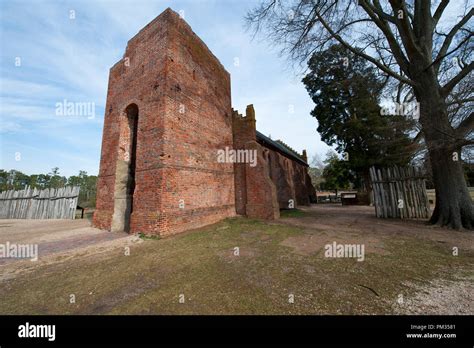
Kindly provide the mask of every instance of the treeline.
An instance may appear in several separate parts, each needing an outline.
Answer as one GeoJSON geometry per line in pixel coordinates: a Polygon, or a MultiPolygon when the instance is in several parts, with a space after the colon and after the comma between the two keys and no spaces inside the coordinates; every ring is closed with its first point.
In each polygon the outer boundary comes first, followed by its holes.
{"type": "Polygon", "coordinates": [[[0,169],[0,191],[13,190],[19,190],[29,186],[33,188],[43,189],[50,188],[57,188],[67,186],[80,186],[80,191],[78,205],[85,207],[95,207],[96,195],[96,188],[97,176],[93,175],[88,175],[86,171],[79,171],[79,175],[73,175],[68,178],[64,176],[60,175],[59,168],[55,167],[48,174],[36,174],[28,175],[16,170],[7,171],[0,169]]]}

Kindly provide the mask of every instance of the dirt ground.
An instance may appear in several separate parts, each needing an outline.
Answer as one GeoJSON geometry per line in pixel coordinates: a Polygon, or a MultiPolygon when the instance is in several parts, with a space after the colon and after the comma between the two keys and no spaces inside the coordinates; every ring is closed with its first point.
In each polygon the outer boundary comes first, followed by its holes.
{"type": "Polygon", "coordinates": [[[38,244],[39,261],[24,259],[0,259],[0,314],[474,314],[474,233],[453,231],[426,225],[424,221],[407,221],[376,219],[372,207],[329,205],[312,205],[297,211],[283,212],[281,220],[269,222],[239,218],[228,219],[217,224],[165,239],[142,239],[132,235],[103,231],[90,227],[90,220],[0,220],[0,243],[38,244]],[[351,257],[329,258],[325,256],[325,245],[338,243],[364,245],[365,253],[363,262],[351,257]]]}

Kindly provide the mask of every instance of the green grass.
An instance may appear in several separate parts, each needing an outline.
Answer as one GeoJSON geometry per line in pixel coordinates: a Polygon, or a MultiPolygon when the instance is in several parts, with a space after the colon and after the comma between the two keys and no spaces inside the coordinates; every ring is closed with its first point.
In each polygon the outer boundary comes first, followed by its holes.
{"type": "Polygon", "coordinates": [[[138,233],[139,238],[143,239],[144,240],[157,240],[161,239],[159,235],[147,235],[143,233],[138,233]]]}
{"type": "Polygon", "coordinates": [[[447,246],[414,238],[395,238],[384,246],[390,255],[367,254],[364,263],[351,259],[325,259],[322,251],[307,255],[297,254],[293,248],[280,244],[289,237],[321,232],[310,232],[294,227],[241,218],[233,218],[199,230],[159,240],[148,238],[130,248],[130,256],[126,256],[122,247],[93,257],[86,256],[40,267],[35,272],[0,282],[0,314],[339,314],[383,314],[392,312],[391,307],[400,292],[406,295],[410,291],[404,284],[408,282],[426,283],[437,277],[453,278],[455,273],[473,266],[474,254],[464,251],[457,257],[452,257],[447,246]],[[69,303],[71,293],[76,296],[76,304],[69,303]],[[289,294],[294,294],[295,302],[289,303],[289,294]],[[185,298],[185,303],[178,303],[181,293],[185,298]],[[240,256],[234,256],[235,247],[239,248],[240,256]],[[366,288],[372,288],[379,296],[366,288]]]}
{"type": "Polygon", "coordinates": [[[287,210],[281,210],[280,213],[280,217],[284,218],[299,217],[307,216],[308,214],[301,210],[297,209],[291,209],[287,210]]]}

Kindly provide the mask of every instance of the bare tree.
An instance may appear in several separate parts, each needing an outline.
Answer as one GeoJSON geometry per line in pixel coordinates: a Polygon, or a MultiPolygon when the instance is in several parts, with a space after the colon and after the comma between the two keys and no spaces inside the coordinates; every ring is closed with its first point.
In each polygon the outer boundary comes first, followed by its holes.
{"type": "Polygon", "coordinates": [[[325,165],[323,161],[319,155],[315,154],[312,158],[310,162],[310,166],[308,170],[308,173],[310,176],[312,183],[316,190],[320,190],[320,184],[324,181],[323,177],[322,177],[325,165]]]}
{"type": "Polygon", "coordinates": [[[304,62],[315,52],[319,52],[336,43],[341,44],[355,54],[359,55],[374,65],[389,79],[397,80],[403,88],[408,89],[420,104],[420,121],[421,134],[428,150],[433,172],[433,179],[436,190],[436,206],[429,222],[458,229],[463,228],[474,229],[474,208],[463,173],[460,156],[463,148],[473,144],[474,113],[469,111],[473,98],[472,72],[474,68],[472,59],[473,47],[472,19],[474,10],[467,0],[463,3],[464,7],[454,24],[446,28],[443,18],[450,1],[406,0],[381,1],[377,0],[299,0],[290,1],[267,0],[247,14],[246,20],[256,31],[265,30],[270,39],[281,45],[285,54],[295,61],[304,62]],[[355,49],[362,46],[362,50],[355,49]]]}

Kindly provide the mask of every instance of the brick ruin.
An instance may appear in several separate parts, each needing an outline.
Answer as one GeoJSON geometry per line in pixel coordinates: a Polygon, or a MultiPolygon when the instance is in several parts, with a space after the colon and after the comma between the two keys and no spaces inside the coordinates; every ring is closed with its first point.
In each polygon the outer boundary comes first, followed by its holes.
{"type": "Polygon", "coordinates": [[[308,165],[305,150],[301,156],[282,142],[273,140],[256,131],[255,111],[252,105],[247,106],[245,118],[231,108],[230,75],[203,42],[177,13],[168,8],[144,28],[128,42],[124,56],[110,70],[103,134],[96,207],[92,225],[102,229],[164,236],[203,226],[237,214],[253,218],[274,219],[279,217],[281,209],[307,205],[316,197],[307,171],[308,165]],[[232,161],[217,161],[217,154],[224,149],[247,150],[256,155],[256,163],[236,163],[232,161]]]}

